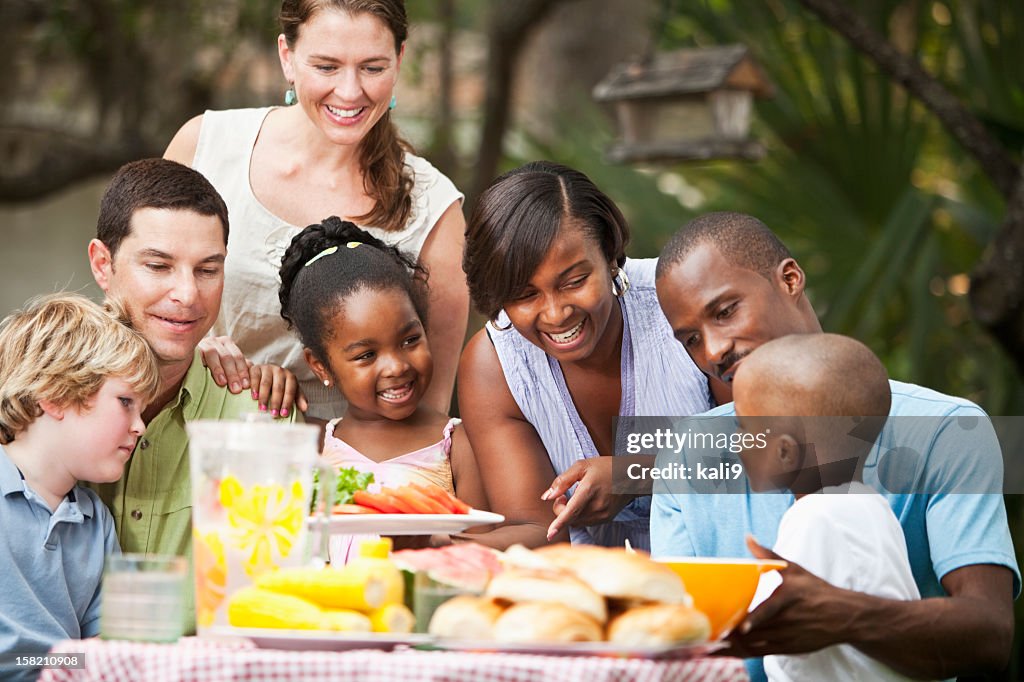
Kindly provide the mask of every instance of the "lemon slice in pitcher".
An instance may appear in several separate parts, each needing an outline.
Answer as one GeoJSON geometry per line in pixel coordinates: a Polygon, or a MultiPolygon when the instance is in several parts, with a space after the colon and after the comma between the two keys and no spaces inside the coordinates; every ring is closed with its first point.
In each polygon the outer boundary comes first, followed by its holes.
{"type": "Polygon", "coordinates": [[[278,562],[289,555],[303,526],[304,518],[304,490],[301,481],[295,481],[287,488],[279,484],[256,484],[246,489],[234,476],[228,476],[221,481],[219,493],[220,501],[226,512],[229,530],[227,539],[231,546],[242,551],[245,557],[244,568],[248,576],[256,576],[278,566],[278,562]]]}

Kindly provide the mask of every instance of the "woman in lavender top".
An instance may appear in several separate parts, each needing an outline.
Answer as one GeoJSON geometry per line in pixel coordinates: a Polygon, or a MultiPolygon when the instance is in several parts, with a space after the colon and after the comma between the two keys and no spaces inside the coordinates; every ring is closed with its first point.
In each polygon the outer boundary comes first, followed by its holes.
{"type": "Polygon", "coordinates": [[[463,262],[472,301],[489,322],[466,346],[459,368],[459,401],[465,428],[475,452],[492,510],[507,516],[503,539],[533,547],[555,539],[620,547],[627,538],[634,546],[649,548],[649,496],[615,495],[611,489],[611,455],[624,453],[613,442],[614,420],[620,416],[683,416],[707,410],[710,398],[706,380],[674,337],[658,305],[654,287],[655,259],[633,260],[624,257],[630,230],[618,207],[582,173],[551,162],[534,162],[501,176],[479,199],[468,227],[463,262]],[[578,481],[570,500],[561,494],[578,481]]]}

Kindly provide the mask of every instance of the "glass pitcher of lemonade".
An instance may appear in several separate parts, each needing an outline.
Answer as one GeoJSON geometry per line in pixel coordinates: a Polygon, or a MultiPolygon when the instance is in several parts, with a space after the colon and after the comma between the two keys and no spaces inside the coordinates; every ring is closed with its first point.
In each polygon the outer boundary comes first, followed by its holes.
{"type": "Polygon", "coordinates": [[[311,425],[268,422],[214,421],[201,420],[188,424],[193,510],[193,557],[196,588],[196,613],[198,630],[213,626],[227,625],[226,601],[237,590],[251,585],[260,574],[281,567],[301,564],[305,552],[306,520],[309,511],[313,468],[317,459],[318,427],[311,425]]]}

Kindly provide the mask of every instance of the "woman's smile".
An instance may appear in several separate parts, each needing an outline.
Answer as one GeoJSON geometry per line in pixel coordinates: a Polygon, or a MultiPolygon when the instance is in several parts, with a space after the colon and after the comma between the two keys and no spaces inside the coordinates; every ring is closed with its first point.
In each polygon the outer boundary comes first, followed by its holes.
{"type": "Polygon", "coordinates": [[[542,332],[544,336],[548,339],[555,349],[559,351],[565,351],[572,350],[585,341],[586,337],[585,330],[586,317],[576,324],[563,332],[558,333],[552,332],[542,332]]]}

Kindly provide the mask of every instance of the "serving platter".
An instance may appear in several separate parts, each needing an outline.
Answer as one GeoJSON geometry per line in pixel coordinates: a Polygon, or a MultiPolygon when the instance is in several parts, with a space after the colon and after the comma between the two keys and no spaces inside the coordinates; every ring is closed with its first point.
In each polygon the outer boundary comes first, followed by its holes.
{"type": "Polygon", "coordinates": [[[200,637],[219,639],[235,639],[242,638],[250,640],[259,648],[288,650],[340,651],[356,649],[367,649],[390,650],[401,645],[417,645],[429,643],[434,639],[428,634],[361,633],[263,628],[246,628],[226,626],[211,626],[200,630],[200,637]]]}
{"type": "MultiPolygon", "coordinates": [[[[505,518],[502,514],[472,509],[466,514],[334,514],[327,518],[329,533],[336,534],[424,535],[438,533],[452,533],[461,531],[474,526],[504,522],[505,518]]],[[[307,522],[309,529],[314,531],[319,530],[321,520],[317,517],[308,517],[307,522]]]]}
{"type": "Polygon", "coordinates": [[[708,655],[727,646],[724,642],[712,642],[684,645],[628,646],[612,642],[525,643],[515,643],[488,641],[456,640],[437,638],[429,642],[416,644],[414,648],[422,650],[435,650],[486,653],[511,653],[560,656],[582,656],[593,657],[685,660],[708,655]]]}
{"type": "Polygon", "coordinates": [[[221,626],[210,626],[200,630],[199,637],[223,640],[247,639],[259,648],[286,650],[339,651],[362,649],[391,650],[398,646],[410,646],[418,650],[482,653],[512,653],[541,655],[684,660],[708,655],[725,647],[723,641],[688,645],[626,646],[610,642],[524,643],[444,639],[421,633],[396,634],[388,633],[358,633],[221,626]]]}

